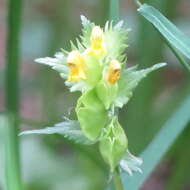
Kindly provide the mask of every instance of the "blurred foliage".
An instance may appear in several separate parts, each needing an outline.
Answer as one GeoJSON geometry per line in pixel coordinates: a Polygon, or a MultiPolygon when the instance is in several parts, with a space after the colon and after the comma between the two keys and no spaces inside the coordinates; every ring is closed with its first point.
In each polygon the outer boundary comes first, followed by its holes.
{"type": "MultiPolygon", "coordinates": [[[[109,13],[109,0],[100,0],[96,1],[90,0],[77,0],[73,1],[65,0],[58,0],[52,1],[42,0],[26,1],[23,8],[24,12],[22,18],[23,24],[21,36],[22,40],[21,96],[21,113],[26,122],[22,126],[23,129],[40,128],[51,125],[62,120],[63,115],[69,116],[75,118],[73,107],[79,94],[71,95],[64,86],[62,81],[54,71],[39,65],[35,65],[33,61],[35,57],[51,56],[62,47],[69,49],[65,44],[77,34],[78,34],[81,27],[79,17],[83,14],[101,25],[108,19],[109,13]],[[31,125],[30,120],[38,121],[35,125],[31,125]]],[[[124,21],[134,30],[130,35],[132,39],[130,45],[128,55],[128,61],[129,65],[139,64],[139,68],[144,68],[159,62],[165,62],[169,63],[168,68],[163,71],[151,74],[149,78],[145,79],[136,90],[132,99],[128,106],[121,111],[120,121],[125,128],[128,136],[132,153],[140,153],[147,145],[158,131],[162,125],[184,98],[190,91],[189,82],[189,77],[175,58],[168,50],[158,32],[142,17],[136,12],[136,8],[132,1],[126,1],[122,0],[121,14],[124,21]]],[[[22,162],[24,174],[25,190],[57,190],[61,189],[80,190],[101,190],[105,189],[108,178],[105,166],[102,159],[98,155],[98,150],[96,146],[90,147],[79,146],[71,142],[60,136],[56,135],[54,136],[34,137],[24,137],[22,140],[22,162]]],[[[188,188],[189,182],[190,170],[188,162],[190,155],[188,147],[190,132],[187,127],[175,143],[165,159],[169,160],[169,175],[165,185],[166,190],[175,190],[188,188]]],[[[187,10],[190,5],[188,1],[166,0],[145,0],[143,1],[154,6],[175,23],[183,27],[184,32],[190,34],[190,29],[188,24],[190,17],[187,10]]],[[[0,93],[0,106],[3,104],[2,93],[0,93]]],[[[4,67],[0,67],[0,74],[3,71],[4,67]]],[[[2,89],[2,84],[0,79],[0,89],[2,89]]],[[[5,7],[0,8],[2,11],[5,7]]]]}

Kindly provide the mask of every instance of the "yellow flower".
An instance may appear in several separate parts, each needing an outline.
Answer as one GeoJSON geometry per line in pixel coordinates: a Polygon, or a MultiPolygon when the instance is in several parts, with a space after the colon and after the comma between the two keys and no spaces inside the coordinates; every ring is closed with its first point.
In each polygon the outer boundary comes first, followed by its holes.
{"type": "Polygon", "coordinates": [[[89,55],[93,55],[102,56],[106,54],[106,50],[104,42],[104,34],[102,30],[99,26],[94,26],[92,30],[90,39],[91,43],[91,47],[89,49],[88,48],[86,53],[89,55]]]}
{"type": "Polygon", "coordinates": [[[112,60],[109,66],[107,76],[107,81],[111,84],[113,84],[119,80],[120,76],[121,67],[120,63],[116,60],[112,60]]]}
{"type": "Polygon", "coordinates": [[[84,70],[84,60],[82,56],[79,51],[75,50],[71,52],[70,52],[67,58],[67,62],[69,69],[70,67],[70,72],[68,77],[68,81],[76,82],[82,80],[86,79],[85,73],[84,70]]]}

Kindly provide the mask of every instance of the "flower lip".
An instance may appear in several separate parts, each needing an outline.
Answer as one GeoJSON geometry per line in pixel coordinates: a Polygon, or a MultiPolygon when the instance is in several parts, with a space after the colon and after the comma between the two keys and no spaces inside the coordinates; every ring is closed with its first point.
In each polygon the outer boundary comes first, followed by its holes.
{"type": "Polygon", "coordinates": [[[110,64],[108,69],[107,80],[110,84],[112,84],[116,83],[119,79],[120,77],[121,65],[118,61],[114,59],[115,60],[112,60],[110,64]]]}
{"type": "Polygon", "coordinates": [[[93,30],[92,28],[91,38],[91,42],[95,41],[99,41],[102,42],[103,38],[103,33],[102,29],[98,26],[94,26],[93,30]]]}
{"type": "Polygon", "coordinates": [[[75,82],[86,79],[85,73],[84,70],[84,60],[82,56],[79,51],[75,50],[70,52],[67,58],[67,62],[69,69],[70,67],[70,72],[68,77],[68,81],[75,82]]]}

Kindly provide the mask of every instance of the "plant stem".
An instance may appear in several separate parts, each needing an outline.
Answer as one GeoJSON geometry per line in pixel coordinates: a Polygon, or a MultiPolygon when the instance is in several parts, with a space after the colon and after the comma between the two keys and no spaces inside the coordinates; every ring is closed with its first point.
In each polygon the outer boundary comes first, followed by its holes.
{"type": "Polygon", "coordinates": [[[6,69],[6,82],[5,86],[6,98],[6,103],[7,117],[8,121],[6,137],[7,141],[6,146],[6,172],[7,186],[7,190],[22,190],[21,179],[19,151],[19,147],[18,130],[19,123],[17,119],[16,119],[19,114],[19,87],[18,89],[19,83],[19,56],[20,52],[19,45],[20,23],[21,13],[21,7],[22,3],[21,0],[9,0],[8,9],[8,15],[7,38],[7,46],[6,69]]]}
{"type": "Polygon", "coordinates": [[[115,22],[117,22],[119,19],[119,0],[110,0],[110,6],[109,11],[110,9],[109,15],[109,19],[115,22]]]}
{"type": "Polygon", "coordinates": [[[113,180],[115,188],[115,190],[124,190],[121,178],[120,173],[118,168],[116,168],[113,174],[113,180]]]}
{"type": "Polygon", "coordinates": [[[19,153],[18,149],[18,145],[17,128],[15,127],[17,124],[17,120],[13,114],[7,114],[5,125],[4,127],[5,131],[5,158],[6,158],[5,162],[6,162],[5,166],[6,184],[6,189],[9,190],[22,190],[21,174],[20,170],[19,153]]]}
{"type": "Polygon", "coordinates": [[[164,40],[166,44],[176,57],[185,69],[187,69],[190,73],[190,66],[185,60],[177,51],[165,38],[164,40]]]}

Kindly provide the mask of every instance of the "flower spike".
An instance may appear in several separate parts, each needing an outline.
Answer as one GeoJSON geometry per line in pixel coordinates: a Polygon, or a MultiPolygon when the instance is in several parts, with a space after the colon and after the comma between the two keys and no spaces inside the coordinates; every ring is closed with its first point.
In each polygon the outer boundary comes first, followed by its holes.
{"type": "MultiPolygon", "coordinates": [[[[63,128],[61,127],[51,130],[53,129],[48,128],[44,130],[48,135],[50,131],[58,132],[81,142],[81,140],[91,144],[99,142],[99,149],[102,156],[112,172],[119,167],[130,175],[134,172],[141,172],[140,167],[142,163],[141,159],[134,156],[128,151],[128,140],[123,129],[118,120],[118,108],[122,108],[130,99],[132,97],[133,91],[140,81],[144,78],[151,72],[160,68],[166,65],[166,63],[157,64],[149,68],[138,71],[137,67],[125,68],[127,60],[126,51],[128,35],[127,37],[128,31],[122,26],[122,22],[120,22],[115,25],[111,22],[107,22],[104,29],[96,25],[83,16],[81,17],[83,28],[80,40],[76,39],[77,45],[71,42],[71,48],[70,52],[63,50],[55,55],[53,58],[48,57],[36,59],[36,62],[47,65],[58,71],[63,79],[66,79],[65,84],[69,87],[71,92],[76,91],[80,91],[81,95],[78,100],[75,109],[77,120],[74,122],[70,121],[64,124],[63,128]]],[[[36,133],[38,129],[33,132],[36,133]]]]}

